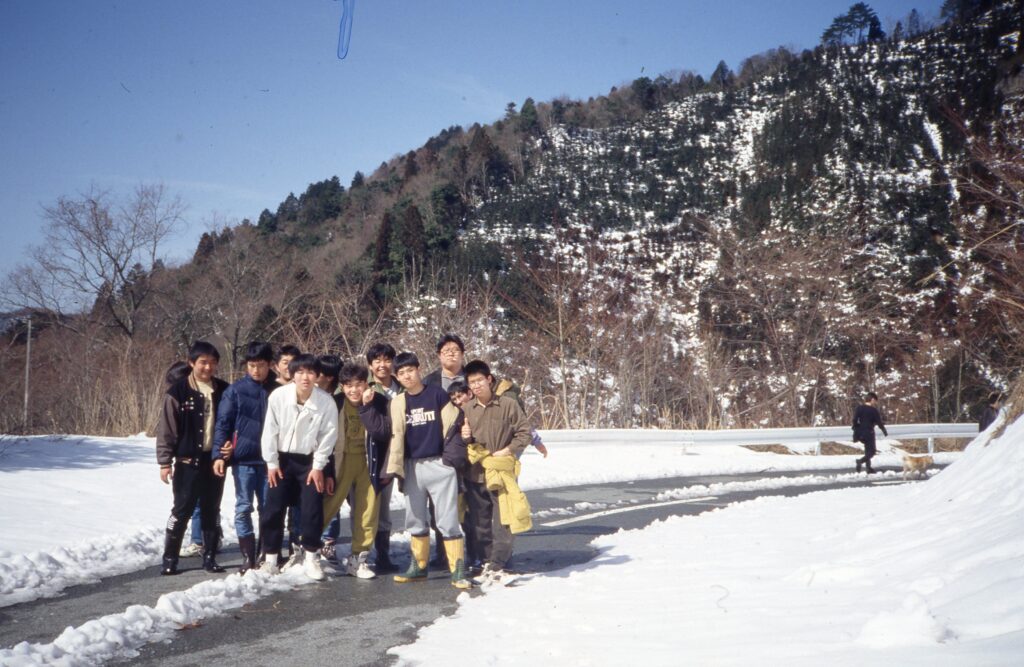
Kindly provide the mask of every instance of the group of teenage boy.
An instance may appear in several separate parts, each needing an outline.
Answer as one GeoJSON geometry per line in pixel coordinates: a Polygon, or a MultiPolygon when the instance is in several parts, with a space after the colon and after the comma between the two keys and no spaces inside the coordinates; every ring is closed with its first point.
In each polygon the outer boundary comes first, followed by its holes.
{"type": "Polygon", "coordinates": [[[351,509],[351,553],[344,564],[346,574],[365,579],[400,570],[390,559],[390,498],[396,484],[406,496],[405,514],[411,554],[409,568],[393,577],[399,583],[426,580],[430,563],[447,569],[456,588],[503,580],[514,547],[509,504],[488,480],[485,468],[513,469],[501,460],[519,456],[531,442],[546,456],[544,445],[529,425],[515,386],[506,380],[497,382],[484,360],[464,362],[465,344],[456,334],[443,334],[436,345],[440,368],[423,377],[417,356],[380,342],[369,347],[365,363],[329,355],[317,357],[286,345],[274,352],[269,343],[250,342],[245,355],[246,375],[230,385],[215,376],[220,352],[209,342],[197,341],[189,348],[187,364],[172,366],[159,422],[156,447],[161,480],[173,487],[173,505],[166,529],[161,574],[176,575],[186,527],[195,510],[201,528],[203,568],[210,573],[226,571],[217,563],[219,512],[226,473],[230,468],[236,492],[235,525],[244,571],[255,568],[272,575],[280,571],[287,516],[290,557],[284,567],[298,567],[313,580],[325,579],[320,557],[336,560],[341,506],[347,499],[351,509]],[[436,559],[429,562],[431,527],[436,534],[436,559]],[[259,537],[251,513],[258,507],[259,537]],[[371,548],[377,555],[371,567],[371,548]]]}

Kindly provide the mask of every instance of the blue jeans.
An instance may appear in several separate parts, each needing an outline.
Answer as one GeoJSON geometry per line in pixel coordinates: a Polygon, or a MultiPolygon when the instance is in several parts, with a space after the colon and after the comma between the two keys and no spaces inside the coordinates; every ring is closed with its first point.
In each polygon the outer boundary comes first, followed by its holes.
{"type": "Polygon", "coordinates": [[[203,543],[201,518],[200,517],[200,504],[197,502],[191,518],[191,543],[199,545],[203,543]]]}
{"type": "Polygon", "coordinates": [[[335,515],[329,523],[327,527],[323,532],[321,538],[326,541],[328,539],[337,540],[340,534],[340,512],[335,514],[335,515]]]}
{"type": "Polygon", "coordinates": [[[232,471],[235,488],[235,527],[238,537],[246,537],[254,535],[254,528],[252,520],[252,513],[254,509],[254,499],[263,515],[268,485],[267,480],[267,469],[265,465],[232,465],[232,471]]]}

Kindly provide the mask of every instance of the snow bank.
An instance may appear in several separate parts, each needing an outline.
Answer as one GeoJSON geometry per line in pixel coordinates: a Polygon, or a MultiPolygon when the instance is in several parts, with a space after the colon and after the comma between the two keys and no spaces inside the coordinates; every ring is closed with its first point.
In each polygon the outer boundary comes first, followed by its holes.
{"type": "MultiPolygon", "coordinates": [[[[0,607],[58,594],[66,588],[158,564],[163,531],[172,500],[170,487],[159,482],[154,440],[141,435],[128,438],[69,436],[32,437],[7,442],[0,460],[0,607]]],[[[523,487],[527,490],[571,485],[690,475],[732,474],[773,470],[807,470],[852,467],[852,457],[789,456],[754,452],[740,447],[690,448],[644,444],[644,432],[637,431],[632,442],[615,445],[572,445],[553,447],[550,458],[544,459],[531,448],[524,458],[523,487]]],[[[234,488],[229,474],[221,506],[222,524],[227,542],[235,540],[233,525],[234,488]]],[[[881,464],[897,464],[896,455],[883,454],[876,460],[881,464]]],[[[405,500],[396,493],[392,507],[401,510],[405,500]]]]}
{"type": "Polygon", "coordinates": [[[438,664],[466,637],[487,638],[474,644],[477,664],[629,664],[641,658],[645,664],[821,664],[858,665],[881,660],[897,664],[1018,664],[1024,645],[1024,417],[989,444],[989,431],[976,439],[959,461],[926,483],[818,492],[794,498],[766,497],[692,517],[675,517],[640,530],[622,531],[593,541],[601,553],[593,562],[527,578],[514,588],[490,588],[483,596],[461,596],[457,613],[421,630],[417,642],[391,650],[405,664],[438,664]],[[509,624],[495,619],[521,619],[509,624]]]}
{"type": "Polygon", "coordinates": [[[243,606],[269,594],[312,582],[298,569],[272,577],[251,569],[244,575],[235,574],[202,582],[186,590],[163,594],[154,606],[133,605],[121,613],[108,615],[87,622],[77,627],[67,627],[53,642],[46,644],[20,643],[9,649],[0,649],[0,664],[12,667],[35,665],[56,665],[73,666],[102,664],[113,659],[136,656],[139,647],[147,643],[171,638],[175,632],[212,616],[243,606]]]}

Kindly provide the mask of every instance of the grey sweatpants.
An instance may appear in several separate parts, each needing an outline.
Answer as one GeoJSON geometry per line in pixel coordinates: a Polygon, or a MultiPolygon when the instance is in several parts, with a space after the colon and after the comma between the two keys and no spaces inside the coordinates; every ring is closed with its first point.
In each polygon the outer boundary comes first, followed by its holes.
{"type": "Polygon", "coordinates": [[[423,459],[405,460],[405,469],[404,492],[406,496],[406,528],[411,536],[427,536],[430,531],[430,516],[428,508],[428,495],[434,502],[436,526],[445,539],[464,537],[458,519],[458,481],[455,469],[442,463],[440,456],[423,459]]]}

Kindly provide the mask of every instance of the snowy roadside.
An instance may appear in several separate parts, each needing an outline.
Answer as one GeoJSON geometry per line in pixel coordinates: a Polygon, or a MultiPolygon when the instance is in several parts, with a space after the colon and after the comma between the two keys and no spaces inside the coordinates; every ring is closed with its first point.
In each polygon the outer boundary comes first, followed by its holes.
{"type": "Polygon", "coordinates": [[[11,667],[25,667],[37,665],[63,665],[68,666],[99,665],[116,658],[127,658],[138,654],[137,649],[148,643],[170,639],[174,633],[214,615],[238,608],[267,595],[312,583],[299,569],[270,577],[257,571],[249,571],[244,575],[234,574],[201,582],[184,591],[177,591],[161,595],[154,606],[132,605],[121,613],[107,615],[87,622],[77,627],[68,627],[49,644],[33,644],[23,642],[9,649],[0,649],[0,664],[11,667]]]}
{"type": "MultiPolygon", "coordinates": [[[[479,664],[622,664],[634,662],[640,649],[646,664],[807,664],[860,665],[881,660],[896,664],[1017,664],[1024,651],[1024,513],[1024,417],[986,447],[987,434],[976,439],[958,462],[923,484],[835,490],[794,497],[766,497],[695,516],[674,517],[639,530],[623,531],[594,540],[601,554],[591,563],[527,577],[515,587],[490,589],[482,596],[460,596],[458,612],[421,630],[416,643],[391,649],[403,664],[436,664],[450,654],[450,647],[468,636],[488,638],[474,645],[479,664]],[[530,619],[529,623],[494,623],[495,618],[530,619]]],[[[692,488],[671,497],[699,492],[692,488]]]]}
{"type": "MultiPolygon", "coordinates": [[[[106,438],[80,436],[26,438],[8,445],[0,463],[0,607],[59,594],[64,588],[157,565],[162,547],[162,531],[171,503],[170,488],[159,482],[152,437],[106,438]]],[[[687,448],[645,444],[643,431],[637,431],[632,441],[621,445],[575,445],[556,448],[546,460],[530,448],[524,457],[521,484],[525,490],[575,485],[694,475],[717,475],[777,471],[851,469],[853,456],[812,456],[759,453],[738,447],[687,448]]],[[[236,540],[233,527],[234,487],[229,475],[221,507],[222,525],[228,544],[236,540]]],[[[898,465],[899,454],[891,449],[892,441],[882,441],[876,462],[881,465],[898,465]]],[[[391,506],[401,510],[405,500],[397,493],[391,506]]],[[[944,454],[937,457],[944,462],[953,461],[958,454],[944,454]]]]}

